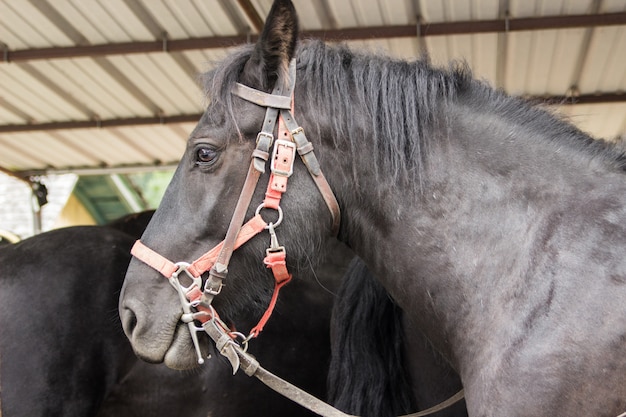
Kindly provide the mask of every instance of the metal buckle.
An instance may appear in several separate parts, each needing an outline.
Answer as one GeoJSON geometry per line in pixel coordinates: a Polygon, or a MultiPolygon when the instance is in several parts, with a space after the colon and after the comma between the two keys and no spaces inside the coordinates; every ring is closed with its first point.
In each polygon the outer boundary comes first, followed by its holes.
{"type": "Polygon", "coordinates": [[[204,293],[209,294],[214,296],[220,294],[222,289],[224,285],[223,283],[220,283],[218,289],[216,290],[213,289],[206,286],[205,285],[204,292],[204,293]]]}
{"type": "Polygon", "coordinates": [[[268,151],[270,147],[271,147],[274,140],[274,138],[273,134],[262,131],[257,134],[256,144],[258,148],[259,143],[264,139],[262,138],[267,138],[268,142],[267,148],[264,150],[268,151]]]}
{"type": "Polygon", "coordinates": [[[179,262],[175,264],[178,268],[172,275],[170,278],[170,283],[176,287],[177,284],[179,286],[187,292],[191,289],[194,285],[201,289],[202,281],[200,277],[195,277],[187,270],[191,265],[186,262],[179,262]],[[185,272],[185,273],[192,281],[191,285],[185,286],[180,282],[179,276],[181,272],[185,272]],[[177,283],[176,285],[174,282],[174,278],[177,283]]]}
{"type": "Polygon", "coordinates": [[[295,157],[296,149],[296,144],[291,141],[283,139],[277,139],[274,144],[271,162],[270,163],[270,168],[272,172],[276,175],[287,177],[291,176],[293,172],[293,165],[295,157]],[[276,162],[279,155],[279,147],[289,148],[291,153],[290,158],[289,165],[289,169],[287,170],[277,168],[277,163],[276,162]]]}

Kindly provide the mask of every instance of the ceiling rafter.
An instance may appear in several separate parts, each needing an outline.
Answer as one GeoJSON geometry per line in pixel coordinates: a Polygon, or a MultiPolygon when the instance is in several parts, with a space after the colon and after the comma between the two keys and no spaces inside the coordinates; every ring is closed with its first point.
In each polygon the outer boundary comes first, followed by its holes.
{"type": "Polygon", "coordinates": [[[67,121],[44,123],[20,124],[0,125],[0,133],[9,133],[59,130],[96,128],[106,128],[130,126],[151,125],[197,122],[202,114],[182,114],[162,117],[157,116],[149,117],[138,117],[96,120],[67,121]]]}
{"type": "MultiPolygon", "coordinates": [[[[340,41],[416,37],[489,33],[496,33],[554,29],[563,29],[626,25],[626,12],[577,15],[566,15],[520,18],[509,18],[486,20],[428,23],[422,22],[418,25],[404,25],[364,27],[324,30],[302,31],[302,38],[319,38],[329,41],[340,41]]],[[[246,34],[242,35],[179,39],[172,39],[164,43],[162,39],[152,41],[119,43],[84,46],[40,48],[4,51],[4,62],[10,62],[62,58],[89,57],[119,54],[184,51],[188,50],[224,48],[256,40],[257,35],[246,34]]]]}
{"type": "MultiPolygon", "coordinates": [[[[68,121],[44,123],[20,124],[0,125],[0,133],[15,133],[22,132],[64,130],[94,128],[108,128],[129,126],[150,125],[184,123],[197,122],[203,113],[197,113],[195,114],[184,114],[161,117],[156,116],[152,117],[141,117],[94,120],[68,121]]],[[[525,98],[531,101],[546,103],[550,105],[576,105],[591,104],[614,103],[626,103],[626,93],[618,92],[616,93],[587,94],[572,96],[559,95],[553,96],[526,96],[525,98]]]]}

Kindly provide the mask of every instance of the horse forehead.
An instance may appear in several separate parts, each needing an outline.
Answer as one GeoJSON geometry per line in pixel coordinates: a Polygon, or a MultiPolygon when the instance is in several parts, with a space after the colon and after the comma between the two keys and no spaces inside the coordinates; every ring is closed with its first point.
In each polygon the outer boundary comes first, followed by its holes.
{"type": "Polygon", "coordinates": [[[226,118],[225,112],[216,109],[212,107],[208,107],[205,111],[190,135],[190,138],[208,137],[213,132],[218,129],[223,128],[225,124],[226,118]]]}
{"type": "Polygon", "coordinates": [[[265,111],[262,107],[239,100],[235,100],[238,101],[233,105],[232,114],[220,108],[210,108],[206,110],[190,135],[189,139],[205,138],[220,139],[239,137],[239,134],[248,135],[246,134],[255,135],[260,131],[264,118],[265,111]]]}

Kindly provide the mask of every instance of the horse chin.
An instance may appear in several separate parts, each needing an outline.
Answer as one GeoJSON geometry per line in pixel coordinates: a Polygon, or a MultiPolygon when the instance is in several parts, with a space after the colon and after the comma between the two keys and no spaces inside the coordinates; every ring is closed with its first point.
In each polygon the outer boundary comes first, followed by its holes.
{"type": "MultiPolygon", "coordinates": [[[[165,354],[163,362],[169,368],[177,370],[186,370],[198,367],[199,365],[195,349],[187,326],[181,323],[177,327],[171,344],[165,354]]],[[[205,338],[199,338],[200,348],[203,358],[208,357],[208,347],[205,338]]]]}

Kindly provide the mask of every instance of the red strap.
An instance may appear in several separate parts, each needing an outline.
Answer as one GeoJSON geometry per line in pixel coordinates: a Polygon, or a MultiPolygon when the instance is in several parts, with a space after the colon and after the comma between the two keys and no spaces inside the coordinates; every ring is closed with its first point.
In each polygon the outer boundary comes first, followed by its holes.
{"type": "Polygon", "coordinates": [[[249,333],[254,337],[258,336],[271,316],[276,304],[280,289],[292,280],[292,275],[288,273],[286,265],[286,253],[284,249],[274,252],[268,252],[264,260],[265,265],[272,270],[275,280],[275,286],[271,301],[268,307],[256,326],[249,333]]]}
{"type": "Polygon", "coordinates": [[[131,254],[156,270],[169,279],[178,268],[174,263],[146,246],[139,240],[137,240],[131,250],[131,254]]]}
{"type": "MultiPolygon", "coordinates": [[[[131,250],[131,254],[143,262],[155,269],[169,279],[178,268],[176,264],[149,248],[138,239],[131,250]]],[[[242,227],[235,242],[235,248],[239,247],[245,243],[257,234],[264,230],[267,225],[260,215],[256,215],[245,224],[242,227]]],[[[211,268],[224,243],[220,243],[196,260],[188,267],[188,271],[195,277],[197,277],[207,270],[211,268]]]]}
{"type": "Polygon", "coordinates": [[[286,265],[286,253],[283,248],[282,250],[274,252],[268,252],[266,257],[264,259],[264,264],[272,270],[275,280],[279,284],[286,280],[290,280],[291,276],[288,271],[286,265]]]}
{"type": "Polygon", "coordinates": [[[293,143],[291,136],[285,125],[282,116],[279,116],[279,129],[278,138],[274,144],[274,150],[271,162],[271,172],[266,192],[266,196],[263,205],[267,208],[272,208],[277,210],[283,193],[287,191],[287,185],[288,177],[292,174],[296,151],[295,143],[293,143]]]}
{"type": "Polygon", "coordinates": [[[263,329],[265,325],[271,316],[275,307],[279,293],[280,289],[290,281],[292,275],[289,275],[289,279],[281,282],[276,282],[272,298],[269,305],[267,309],[258,323],[250,332],[253,337],[257,337],[263,329]]]}
{"type": "MultiPolygon", "coordinates": [[[[267,225],[259,213],[242,226],[240,230],[234,245],[235,250],[252,238],[265,229],[267,225]]],[[[204,272],[210,269],[213,265],[222,247],[223,243],[222,242],[194,261],[188,269],[195,276],[199,276],[204,272]]]]}
{"type": "Polygon", "coordinates": [[[271,172],[268,185],[263,204],[264,208],[271,208],[277,210],[279,206],[282,195],[286,188],[288,178],[283,176],[278,176],[271,172]]]}

